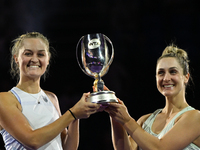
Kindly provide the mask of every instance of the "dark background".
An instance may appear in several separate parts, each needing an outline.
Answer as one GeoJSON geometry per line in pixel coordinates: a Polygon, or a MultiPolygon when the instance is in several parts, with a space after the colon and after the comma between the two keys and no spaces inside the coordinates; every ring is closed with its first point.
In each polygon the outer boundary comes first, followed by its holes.
{"type": "MultiPolygon", "coordinates": [[[[199,42],[200,28],[200,10],[197,0],[113,0],[102,0],[98,1],[90,0],[75,0],[71,1],[65,0],[45,0],[41,1],[37,0],[0,0],[0,7],[0,91],[7,91],[16,85],[16,81],[12,79],[9,73],[10,65],[10,50],[11,41],[20,35],[32,31],[38,31],[45,35],[50,41],[51,45],[57,52],[57,56],[53,59],[50,70],[50,74],[46,81],[41,82],[42,88],[53,92],[58,96],[62,113],[74,105],[80,98],[84,92],[92,91],[93,79],[83,73],[79,67],[76,58],[76,45],[81,36],[91,33],[103,33],[111,39],[115,49],[115,57],[108,73],[102,78],[109,88],[116,92],[117,97],[123,100],[128,108],[129,112],[136,120],[143,115],[152,112],[158,108],[164,107],[165,103],[164,97],[157,91],[155,77],[155,73],[156,61],[166,46],[173,42],[179,47],[187,50],[190,60],[191,73],[195,84],[187,89],[187,99],[188,103],[197,109],[200,109],[199,92],[200,88],[199,84],[200,66],[199,53],[200,47],[199,42]]],[[[100,112],[80,121],[80,143],[79,150],[112,150],[111,133],[108,113],[100,112]]],[[[0,143],[0,149],[4,149],[2,140],[0,143]]]]}

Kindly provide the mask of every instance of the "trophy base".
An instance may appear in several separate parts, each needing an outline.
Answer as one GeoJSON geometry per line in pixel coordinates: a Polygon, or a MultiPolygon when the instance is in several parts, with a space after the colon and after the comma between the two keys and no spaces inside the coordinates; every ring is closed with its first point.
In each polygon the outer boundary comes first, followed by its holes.
{"type": "Polygon", "coordinates": [[[111,91],[102,91],[98,92],[95,92],[90,94],[90,95],[87,99],[88,102],[96,103],[101,104],[111,103],[115,102],[113,103],[118,103],[117,98],[115,95],[115,92],[111,91]]]}

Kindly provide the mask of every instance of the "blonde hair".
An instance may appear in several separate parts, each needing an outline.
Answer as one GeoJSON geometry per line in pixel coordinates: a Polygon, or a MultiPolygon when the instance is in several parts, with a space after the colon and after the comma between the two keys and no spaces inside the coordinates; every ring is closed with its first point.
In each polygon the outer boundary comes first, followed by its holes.
{"type": "MultiPolygon", "coordinates": [[[[11,68],[10,72],[12,77],[15,78],[16,76],[18,81],[19,79],[19,75],[20,73],[19,68],[14,59],[14,55],[18,56],[19,52],[19,50],[23,45],[23,43],[24,39],[31,38],[40,38],[44,43],[47,47],[47,51],[50,58],[51,58],[51,54],[49,48],[49,42],[47,38],[45,36],[38,32],[29,32],[27,33],[22,35],[12,41],[11,54],[11,68]]],[[[48,71],[47,71],[49,68],[49,64],[47,68],[47,69],[44,75],[43,74],[44,78],[45,78],[48,71]]]]}
{"type": "Polygon", "coordinates": [[[172,57],[176,58],[183,70],[183,75],[185,75],[189,73],[189,62],[190,62],[188,58],[188,55],[186,51],[177,47],[176,45],[172,44],[171,45],[166,47],[163,52],[161,56],[158,58],[157,63],[158,65],[159,60],[162,60],[160,59],[168,57],[172,57]]]}

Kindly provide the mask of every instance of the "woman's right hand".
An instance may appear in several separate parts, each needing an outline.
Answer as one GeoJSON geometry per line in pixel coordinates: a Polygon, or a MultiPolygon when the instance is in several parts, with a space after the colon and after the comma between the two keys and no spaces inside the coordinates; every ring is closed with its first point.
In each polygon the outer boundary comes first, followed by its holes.
{"type": "Polygon", "coordinates": [[[86,101],[87,97],[91,94],[89,93],[84,93],[80,100],[70,109],[73,113],[77,119],[88,118],[90,115],[95,113],[98,112],[99,107],[100,109],[100,104],[93,103],[89,102],[86,101]]]}

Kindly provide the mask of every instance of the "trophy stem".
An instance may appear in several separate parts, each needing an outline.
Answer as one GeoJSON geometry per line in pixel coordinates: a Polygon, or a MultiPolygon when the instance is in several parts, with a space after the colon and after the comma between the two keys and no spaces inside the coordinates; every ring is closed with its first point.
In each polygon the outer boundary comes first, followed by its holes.
{"type": "Polygon", "coordinates": [[[99,74],[96,74],[95,76],[95,80],[93,84],[95,88],[95,92],[96,90],[98,92],[103,91],[104,87],[104,82],[101,78],[99,74]]]}

